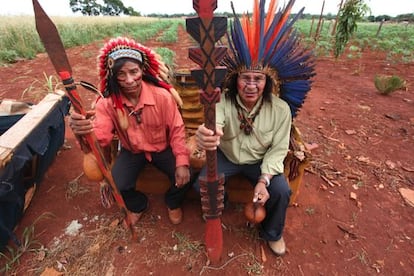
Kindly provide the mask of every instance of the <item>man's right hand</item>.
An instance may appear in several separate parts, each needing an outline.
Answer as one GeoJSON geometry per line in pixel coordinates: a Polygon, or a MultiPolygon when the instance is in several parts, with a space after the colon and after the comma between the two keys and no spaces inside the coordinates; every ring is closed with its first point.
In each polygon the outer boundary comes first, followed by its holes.
{"type": "Polygon", "coordinates": [[[218,145],[220,144],[220,137],[223,136],[223,132],[221,127],[217,126],[216,129],[216,133],[215,133],[211,130],[205,127],[205,125],[204,124],[199,126],[196,132],[196,139],[198,148],[204,150],[216,150],[218,145]]]}
{"type": "Polygon", "coordinates": [[[91,120],[91,118],[95,115],[95,111],[92,110],[87,112],[86,116],[76,112],[71,112],[71,114],[69,118],[69,125],[73,132],[77,135],[83,135],[91,133],[93,130],[93,126],[91,120]]]}

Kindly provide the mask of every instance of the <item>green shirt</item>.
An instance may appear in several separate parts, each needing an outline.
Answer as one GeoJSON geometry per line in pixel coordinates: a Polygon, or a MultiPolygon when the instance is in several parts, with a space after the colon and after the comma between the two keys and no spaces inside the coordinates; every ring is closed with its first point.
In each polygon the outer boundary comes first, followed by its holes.
{"type": "MultiPolygon", "coordinates": [[[[292,118],[290,109],[286,102],[272,94],[272,102],[264,102],[259,113],[256,117],[253,123],[253,131],[247,136],[240,127],[240,122],[238,119],[237,107],[223,94],[220,101],[216,106],[216,121],[217,125],[223,128],[224,135],[221,139],[219,147],[228,159],[235,164],[253,164],[263,160],[261,167],[261,173],[275,175],[283,173],[284,166],[283,162],[288,151],[292,118]]],[[[237,100],[240,106],[244,109],[245,115],[250,118],[260,106],[261,98],[248,115],[245,107],[237,95],[237,100]]]]}

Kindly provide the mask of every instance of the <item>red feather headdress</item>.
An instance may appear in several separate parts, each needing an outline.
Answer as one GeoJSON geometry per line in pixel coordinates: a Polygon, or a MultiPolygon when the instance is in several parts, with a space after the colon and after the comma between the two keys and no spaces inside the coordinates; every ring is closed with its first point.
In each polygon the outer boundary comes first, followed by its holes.
{"type": "Polygon", "coordinates": [[[125,57],[131,58],[139,61],[143,66],[143,77],[156,85],[164,88],[171,92],[178,105],[182,106],[182,101],[177,92],[171,84],[169,84],[168,75],[169,70],[162,61],[160,56],[151,49],[131,39],[124,37],[120,37],[109,40],[101,49],[98,58],[98,68],[100,81],[99,82],[99,88],[102,94],[106,97],[111,96],[118,109],[119,108],[120,100],[119,95],[116,95],[108,90],[108,81],[113,71],[111,71],[113,64],[117,59],[125,57]]]}
{"type": "Polygon", "coordinates": [[[99,85],[99,89],[104,97],[111,97],[117,111],[121,128],[126,129],[128,126],[126,117],[126,113],[122,105],[121,96],[109,90],[108,82],[113,76],[112,68],[117,59],[128,57],[127,58],[134,59],[141,63],[143,68],[143,79],[167,90],[171,93],[179,106],[182,106],[182,101],[178,93],[170,83],[169,85],[168,74],[169,70],[162,61],[160,56],[151,49],[131,39],[124,37],[119,37],[110,40],[102,47],[98,56],[99,85]]]}
{"type": "Polygon", "coordinates": [[[159,73],[159,64],[155,57],[154,52],[150,49],[135,41],[124,37],[120,37],[109,40],[101,49],[98,58],[98,66],[100,82],[99,84],[99,88],[102,94],[106,97],[111,96],[117,108],[122,108],[122,104],[120,102],[120,96],[108,91],[108,81],[112,74],[112,67],[116,59],[124,57],[135,59],[141,63],[143,67],[143,75],[147,74],[156,78],[159,73]]]}

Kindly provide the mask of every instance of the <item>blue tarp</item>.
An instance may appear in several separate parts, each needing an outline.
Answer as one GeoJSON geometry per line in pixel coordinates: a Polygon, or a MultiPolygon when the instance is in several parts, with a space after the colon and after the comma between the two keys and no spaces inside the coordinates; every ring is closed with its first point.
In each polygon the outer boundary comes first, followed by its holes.
{"type": "MultiPolygon", "coordinates": [[[[64,118],[70,107],[68,98],[64,97],[59,103],[25,139],[18,147],[14,149],[12,158],[0,172],[0,252],[4,249],[11,237],[14,238],[13,229],[22,217],[26,190],[35,183],[39,185],[47,169],[53,161],[59,148],[63,145],[65,132],[65,125],[64,118]],[[35,174],[28,177],[26,175],[27,167],[31,166],[32,160],[36,157],[36,163],[35,174]]],[[[0,124],[0,128],[8,124],[13,125],[19,118],[10,115],[11,119],[6,117],[0,124]]]]}

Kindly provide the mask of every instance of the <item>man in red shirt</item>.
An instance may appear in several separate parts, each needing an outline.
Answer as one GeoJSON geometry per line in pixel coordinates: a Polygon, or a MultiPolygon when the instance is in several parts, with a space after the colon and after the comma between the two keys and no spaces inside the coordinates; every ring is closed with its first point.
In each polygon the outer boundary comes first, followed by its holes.
{"type": "Polygon", "coordinates": [[[182,220],[182,211],[180,207],[184,199],[190,178],[189,165],[189,152],[185,142],[185,127],[174,98],[167,89],[172,87],[158,78],[160,65],[152,50],[130,39],[124,38],[116,38],[108,42],[101,50],[99,57],[100,91],[104,97],[97,100],[93,116],[87,118],[73,111],[70,117],[70,126],[75,134],[82,135],[94,131],[97,138],[102,148],[111,144],[115,134],[119,138],[121,149],[112,168],[112,176],[125,202],[127,208],[132,212],[131,223],[136,224],[148,206],[148,199],[146,195],[136,189],[136,180],[146,164],[151,163],[167,175],[171,184],[165,195],[165,201],[168,208],[169,219],[174,224],[179,224],[182,220]]]}

